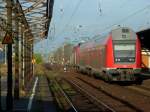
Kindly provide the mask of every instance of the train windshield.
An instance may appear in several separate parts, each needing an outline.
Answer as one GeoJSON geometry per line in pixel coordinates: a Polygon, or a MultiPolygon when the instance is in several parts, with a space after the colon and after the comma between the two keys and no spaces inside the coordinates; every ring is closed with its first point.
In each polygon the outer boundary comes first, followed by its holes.
{"type": "Polygon", "coordinates": [[[114,53],[115,57],[114,55],[115,59],[114,59],[116,63],[123,63],[121,62],[130,63],[134,63],[135,61],[135,44],[131,43],[133,44],[121,43],[123,44],[119,43],[120,44],[114,44],[114,53]]]}

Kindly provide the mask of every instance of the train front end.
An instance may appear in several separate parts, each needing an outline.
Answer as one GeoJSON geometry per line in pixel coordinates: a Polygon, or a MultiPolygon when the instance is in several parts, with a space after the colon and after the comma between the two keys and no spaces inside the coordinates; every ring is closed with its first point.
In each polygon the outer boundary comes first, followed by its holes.
{"type": "Polygon", "coordinates": [[[114,30],[112,30],[109,40],[108,40],[106,49],[107,51],[107,57],[106,64],[108,71],[109,77],[114,81],[132,81],[139,80],[139,78],[141,67],[141,45],[139,40],[135,32],[128,28],[124,27],[123,28],[119,28],[114,30]]]}

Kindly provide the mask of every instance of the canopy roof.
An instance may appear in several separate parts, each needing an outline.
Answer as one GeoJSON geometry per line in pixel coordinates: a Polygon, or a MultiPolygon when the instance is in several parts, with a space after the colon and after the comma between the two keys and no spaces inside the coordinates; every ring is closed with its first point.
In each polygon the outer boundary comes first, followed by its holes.
{"type": "MultiPolygon", "coordinates": [[[[15,19],[14,13],[17,13],[22,24],[25,28],[26,32],[27,30],[30,36],[30,40],[33,40],[35,42],[39,41],[42,38],[47,38],[48,33],[49,29],[49,27],[52,15],[54,0],[12,0],[13,6],[13,22],[15,19]]],[[[4,35],[7,30],[6,22],[7,18],[7,11],[6,4],[6,0],[0,0],[0,33],[0,37],[4,36],[4,35]]],[[[15,23],[12,24],[15,25],[15,23]]]]}

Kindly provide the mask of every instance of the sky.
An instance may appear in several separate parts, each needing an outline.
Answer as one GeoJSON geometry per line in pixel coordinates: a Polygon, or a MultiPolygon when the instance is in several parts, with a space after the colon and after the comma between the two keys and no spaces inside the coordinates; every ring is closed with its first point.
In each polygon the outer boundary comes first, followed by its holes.
{"type": "Polygon", "coordinates": [[[69,43],[76,44],[82,41],[86,41],[93,38],[96,35],[107,35],[111,30],[112,29],[116,28],[118,25],[123,26],[129,27],[135,31],[139,31],[150,27],[150,1],[148,0],[55,0],[54,4],[53,15],[50,25],[48,37],[35,45],[35,52],[48,53],[55,50],[59,47],[65,43],[69,43]]]}

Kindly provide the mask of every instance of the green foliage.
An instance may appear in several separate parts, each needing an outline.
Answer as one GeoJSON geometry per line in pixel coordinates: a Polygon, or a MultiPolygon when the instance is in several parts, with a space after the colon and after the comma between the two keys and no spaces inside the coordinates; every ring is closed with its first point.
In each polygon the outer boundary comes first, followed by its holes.
{"type": "Polygon", "coordinates": [[[41,54],[37,53],[33,55],[35,56],[34,57],[36,62],[34,63],[39,64],[43,63],[43,59],[41,54]]]}

